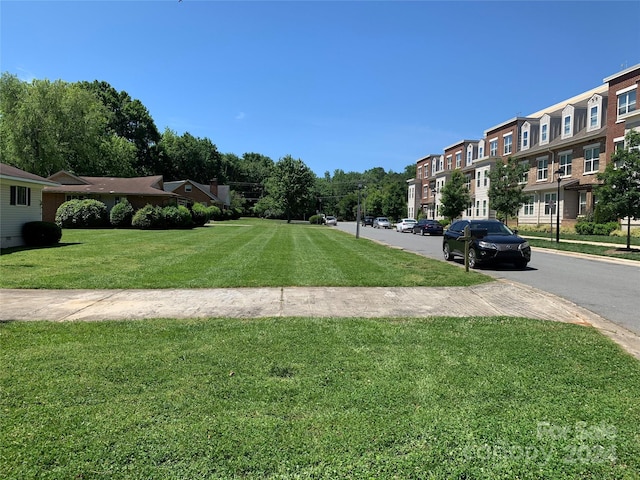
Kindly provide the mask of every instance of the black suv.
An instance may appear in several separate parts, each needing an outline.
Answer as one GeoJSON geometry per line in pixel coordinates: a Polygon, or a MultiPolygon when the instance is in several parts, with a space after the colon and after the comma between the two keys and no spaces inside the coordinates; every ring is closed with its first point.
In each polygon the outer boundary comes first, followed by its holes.
{"type": "Polygon", "coordinates": [[[365,216],[362,220],[361,224],[363,225],[361,226],[373,226],[374,217],[372,216],[365,216]]]}
{"type": "Polygon", "coordinates": [[[464,234],[465,227],[469,226],[472,239],[468,254],[469,268],[477,268],[480,264],[497,263],[511,263],[521,270],[526,267],[531,258],[531,249],[528,242],[519,236],[498,220],[459,220],[452,223],[450,227],[444,232],[443,241],[443,253],[445,260],[453,260],[455,256],[464,257],[465,243],[461,238],[464,234]]]}

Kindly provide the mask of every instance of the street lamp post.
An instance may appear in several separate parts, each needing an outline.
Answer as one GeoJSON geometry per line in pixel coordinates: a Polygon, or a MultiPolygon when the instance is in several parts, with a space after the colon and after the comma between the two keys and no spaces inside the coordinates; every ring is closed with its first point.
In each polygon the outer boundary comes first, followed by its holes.
{"type": "Polygon", "coordinates": [[[561,167],[553,173],[557,174],[557,195],[556,204],[558,208],[556,215],[556,243],[559,243],[560,231],[560,191],[561,177],[564,173],[564,168],[561,167]]]}
{"type": "Polygon", "coordinates": [[[358,185],[358,199],[357,204],[356,225],[356,239],[360,238],[359,237],[361,219],[360,206],[360,198],[362,185],[360,182],[358,185]]]}

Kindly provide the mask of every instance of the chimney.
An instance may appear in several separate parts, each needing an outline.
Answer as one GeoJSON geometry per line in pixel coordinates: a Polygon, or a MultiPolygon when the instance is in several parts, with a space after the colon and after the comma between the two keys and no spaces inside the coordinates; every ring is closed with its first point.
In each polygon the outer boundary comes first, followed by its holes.
{"type": "Polygon", "coordinates": [[[218,185],[217,178],[214,178],[210,180],[210,192],[216,196],[218,196],[218,185]]]}

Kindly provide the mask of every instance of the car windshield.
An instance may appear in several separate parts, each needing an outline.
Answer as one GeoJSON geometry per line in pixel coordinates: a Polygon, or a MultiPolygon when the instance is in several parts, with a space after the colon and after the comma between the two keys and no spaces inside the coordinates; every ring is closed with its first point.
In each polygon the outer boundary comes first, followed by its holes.
{"type": "Polygon", "coordinates": [[[470,228],[474,230],[477,229],[486,229],[489,236],[490,235],[515,235],[508,227],[501,223],[494,222],[486,223],[478,222],[480,223],[472,223],[470,228]]]}
{"type": "Polygon", "coordinates": [[[380,223],[381,221],[384,222],[388,221],[387,218],[383,217],[382,217],[381,216],[378,220],[380,223]]]}

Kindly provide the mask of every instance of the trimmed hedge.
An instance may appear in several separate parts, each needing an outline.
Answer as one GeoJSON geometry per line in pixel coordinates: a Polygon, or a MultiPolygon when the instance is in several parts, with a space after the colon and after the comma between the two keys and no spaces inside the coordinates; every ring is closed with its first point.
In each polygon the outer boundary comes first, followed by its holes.
{"type": "Polygon", "coordinates": [[[118,203],[111,209],[110,216],[110,221],[111,225],[117,228],[128,228],[132,226],[132,219],[134,214],[134,210],[132,206],[128,200],[124,199],[118,203]]]}
{"type": "Polygon", "coordinates": [[[212,211],[202,203],[195,203],[191,208],[191,213],[193,221],[196,226],[202,226],[206,224],[211,218],[212,211]]]}
{"type": "Polygon", "coordinates": [[[309,223],[312,224],[324,224],[324,218],[321,216],[323,215],[311,215],[313,216],[309,217],[309,223]]]}
{"type": "Polygon", "coordinates": [[[55,218],[55,223],[62,228],[100,228],[108,225],[108,213],[107,206],[102,202],[92,199],[85,199],[83,200],[72,200],[65,202],[58,208],[55,218]]]}
{"type": "Polygon", "coordinates": [[[132,226],[136,228],[145,229],[160,228],[162,221],[162,216],[161,207],[148,204],[146,206],[138,210],[134,215],[132,219],[132,226]]]}
{"type": "Polygon", "coordinates": [[[49,246],[57,244],[60,240],[62,236],[62,230],[55,222],[33,221],[25,223],[22,227],[22,236],[26,245],[31,246],[49,246]]]}
{"type": "Polygon", "coordinates": [[[608,236],[614,231],[620,228],[618,222],[597,223],[593,222],[586,222],[583,221],[576,223],[575,228],[576,233],[582,235],[597,235],[608,236]]]}

